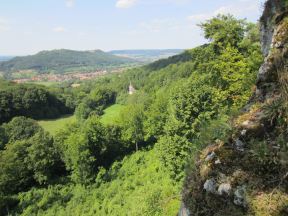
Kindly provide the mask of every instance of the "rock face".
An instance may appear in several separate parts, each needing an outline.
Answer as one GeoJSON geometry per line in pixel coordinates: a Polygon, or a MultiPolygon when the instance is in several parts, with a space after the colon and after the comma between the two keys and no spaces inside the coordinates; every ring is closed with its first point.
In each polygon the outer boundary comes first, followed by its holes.
{"type": "Polygon", "coordinates": [[[234,193],[234,201],[233,201],[235,205],[239,206],[246,207],[247,203],[245,193],[246,195],[246,191],[245,186],[238,186],[234,193]]]}
{"type": "Polygon", "coordinates": [[[185,207],[185,204],[183,203],[182,202],[180,210],[178,214],[178,216],[190,216],[191,215],[189,209],[185,207]]]}
{"type": "Polygon", "coordinates": [[[218,190],[218,194],[221,196],[226,195],[230,195],[232,188],[230,183],[223,183],[219,185],[218,190]]]}
{"type": "MultiPolygon", "coordinates": [[[[283,60],[287,54],[287,42],[288,38],[287,31],[288,26],[287,22],[287,18],[288,14],[287,7],[288,3],[287,0],[267,0],[264,11],[262,16],[260,20],[261,26],[260,25],[261,33],[261,40],[263,55],[265,56],[265,60],[258,73],[257,88],[258,99],[262,98],[267,100],[267,98],[272,97],[277,89],[279,82],[279,67],[283,67],[284,62],[278,62],[283,60]]],[[[286,59],[286,65],[287,63],[287,57],[286,59]]]]}
{"type": "Polygon", "coordinates": [[[261,40],[262,51],[264,56],[267,57],[271,49],[271,47],[273,39],[273,35],[275,31],[275,22],[278,22],[278,20],[282,18],[280,16],[284,17],[286,12],[287,14],[287,1],[283,0],[268,0],[265,4],[265,8],[263,12],[263,14],[260,20],[261,22],[260,30],[261,40]],[[279,16],[277,21],[277,16],[276,18],[274,15],[279,16]]]}
{"type": "Polygon", "coordinates": [[[244,148],[245,144],[239,139],[238,138],[235,142],[236,149],[239,151],[243,152],[244,150],[244,148]]]}
{"type": "Polygon", "coordinates": [[[205,180],[207,181],[205,182],[203,187],[206,192],[214,194],[215,192],[216,194],[216,187],[217,187],[215,179],[207,179],[209,180],[205,180]]]}
{"type": "MultiPolygon", "coordinates": [[[[202,151],[206,153],[199,156],[196,162],[196,168],[186,178],[182,195],[183,203],[185,207],[185,214],[178,215],[203,215],[207,216],[218,215],[284,215],[288,214],[287,204],[288,196],[288,164],[287,157],[282,157],[286,152],[277,151],[281,148],[278,144],[279,137],[284,135],[271,121],[282,113],[277,113],[279,108],[277,105],[279,101],[287,101],[284,104],[288,102],[288,0],[267,0],[264,11],[260,21],[262,50],[265,57],[265,61],[259,70],[255,94],[246,107],[244,113],[238,117],[241,121],[235,120],[233,134],[227,142],[218,143],[212,144],[213,148],[210,152],[208,147],[202,151]],[[253,105],[257,103],[258,108],[254,110],[253,105]],[[267,107],[270,107],[270,114],[267,114],[267,107]],[[272,158],[268,158],[269,153],[272,158]],[[273,161],[276,157],[277,162],[273,161]]],[[[285,141],[287,144],[288,136],[286,133],[285,141]]]]}

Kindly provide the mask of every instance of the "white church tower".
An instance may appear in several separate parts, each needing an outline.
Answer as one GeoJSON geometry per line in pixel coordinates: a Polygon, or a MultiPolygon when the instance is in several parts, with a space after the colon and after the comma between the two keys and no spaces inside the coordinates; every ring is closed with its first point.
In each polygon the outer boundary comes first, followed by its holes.
{"type": "Polygon", "coordinates": [[[130,81],[129,90],[129,95],[131,95],[135,93],[136,90],[132,85],[130,81]]]}

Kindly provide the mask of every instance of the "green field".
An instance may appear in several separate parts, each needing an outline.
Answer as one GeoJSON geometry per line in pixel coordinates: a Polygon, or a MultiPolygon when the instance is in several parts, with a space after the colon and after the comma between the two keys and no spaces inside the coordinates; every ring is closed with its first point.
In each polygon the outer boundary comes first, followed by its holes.
{"type": "Polygon", "coordinates": [[[43,127],[45,131],[46,131],[54,135],[67,124],[71,123],[76,122],[76,118],[75,115],[64,115],[66,116],[62,116],[61,118],[49,120],[44,120],[38,121],[39,125],[43,127]]]}
{"type": "Polygon", "coordinates": [[[42,85],[48,87],[58,84],[60,82],[46,81],[40,81],[36,82],[28,82],[32,84],[42,85]]]}
{"type": "Polygon", "coordinates": [[[101,118],[101,122],[104,124],[110,124],[116,122],[119,117],[120,113],[125,107],[124,105],[116,104],[114,105],[113,105],[104,110],[104,114],[101,118]]]}
{"type": "MultiPolygon", "coordinates": [[[[65,115],[60,118],[56,119],[46,120],[42,120],[38,121],[39,125],[43,127],[45,131],[46,131],[54,135],[67,124],[71,123],[76,122],[76,116],[74,115],[65,115]]],[[[115,123],[119,117],[120,113],[125,107],[124,105],[114,104],[116,105],[113,105],[104,110],[104,114],[105,115],[101,116],[101,122],[106,125],[111,123],[115,123]]]]}

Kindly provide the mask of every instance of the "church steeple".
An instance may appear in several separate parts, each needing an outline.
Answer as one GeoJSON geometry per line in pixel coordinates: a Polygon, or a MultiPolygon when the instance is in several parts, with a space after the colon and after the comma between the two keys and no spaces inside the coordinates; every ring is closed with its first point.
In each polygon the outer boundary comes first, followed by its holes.
{"type": "Polygon", "coordinates": [[[135,89],[132,84],[130,80],[129,90],[128,94],[129,92],[129,96],[130,95],[134,94],[136,90],[135,89]]]}

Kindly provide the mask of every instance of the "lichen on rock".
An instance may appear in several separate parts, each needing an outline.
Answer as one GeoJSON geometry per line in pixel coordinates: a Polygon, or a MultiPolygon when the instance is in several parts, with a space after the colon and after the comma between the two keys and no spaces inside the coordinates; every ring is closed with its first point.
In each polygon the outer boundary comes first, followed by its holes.
{"type": "Polygon", "coordinates": [[[245,207],[247,206],[246,195],[246,187],[244,186],[238,186],[234,193],[234,199],[233,201],[235,205],[245,207]]]}

